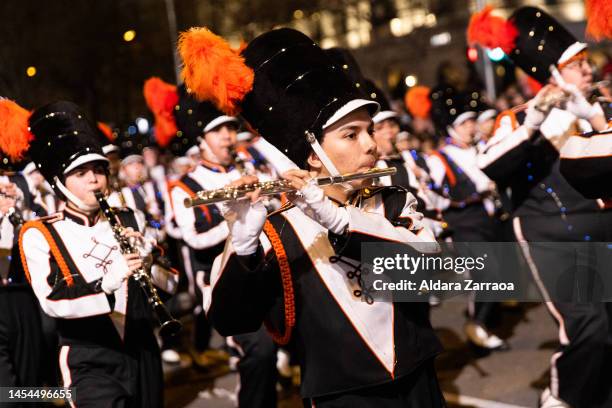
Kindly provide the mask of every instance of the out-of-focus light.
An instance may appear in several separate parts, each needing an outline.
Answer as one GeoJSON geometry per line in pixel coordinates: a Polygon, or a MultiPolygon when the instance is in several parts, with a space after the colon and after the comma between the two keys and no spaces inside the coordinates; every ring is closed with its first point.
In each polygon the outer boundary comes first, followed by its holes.
{"type": "Polygon", "coordinates": [[[138,117],[135,121],[136,125],[140,134],[146,134],[149,130],[149,123],[147,119],[140,117],[138,117]]]}
{"type": "Polygon", "coordinates": [[[336,40],[332,38],[325,38],[323,39],[322,39],[320,44],[321,46],[321,48],[325,49],[329,48],[336,47],[338,44],[336,40]]]}
{"type": "Polygon", "coordinates": [[[135,38],[136,34],[135,30],[129,30],[125,32],[124,31],[123,37],[124,41],[129,42],[133,41],[135,38]]]}
{"type": "Polygon", "coordinates": [[[349,48],[358,48],[361,44],[361,39],[359,33],[354,31],[352,31],[347,34],[347,44],[349,48]]]}
{"type": "Polygon", "coordinates": [[[560,4],[558,8],[560,13],[565,20],[573,22],[581,22],[585,20],[585,8],[583,2],[569,2],[562,4],[560,4]]]}
{"type": "Polygon", "coordinates": [[[28,66],[26,70],[26,74],[28,77],[32,77],[36,75],[37,71],[37,69],[33,66],[28,66]]]}
{"type": "Polygon", "coordinates": [[[298,9],[293,12],[293,16],[295,19],[299,19],[303,18],[304,14],[302,10],[298,9]]]}
{"type": "Polygon", "coordinates": [[[495,70],[496,74],[500,77],[502,77],[504,76],[506,72],[505,68],[501,65],[498,65],[495,70]]]}
{"type": "Polygon", "coordinates": [[[497,62],[503,59],[505,55],[504,51],[500,48],[498,47],[494,49],[487,49],[487,56],[493,61],[497,62]]]}
{"type": "Polygon", "coordinates": [[[403,33],[402,25],[402,20],[398,18],[393,18],[390,22],[390,27],[391,33],[395,36],[401,36],[403,33]]]}
{"type": "Polygon", "coordinates": [[[429,27],[432,27],[436,25],[437,21],[435,14],[431,13],[425,17],[425,25],[429,27]]]}
{"type": "Polygon", "coordinates": [[[450,33],[448,32],[444,32],[437,34],[433,35],[430,39],[430,45],[435,46],[433,47],[446,45],[450,43],[452,38],[450,33]]]}
{"type": "Polygon", "coordinates": [[[311,16],[314,21],[315,19],[315,21],[320,19],[320,15],[319,12],[314,12],[311,16]]]}
{"type": "Polygon", "coordinates": [[[137,132],[137,127],[133,125],[130,125],[127,130],[128,130],[128,134],[131,136],[135,135],[137,132]]]}
{"type": "Polygon", "coordinates": [[[406,76],[404,81],[407,87],[412,87],[416,85],[417,84],[417,80],[416,76],[412,75],[407,75],[409,76],[406,76]]]}
{"type": "Polygon", "coordinates": [[[469,46],[467,50],[467,57],[470,62],[474,62],[477,61],[478,57],[478,53],[477,48],[469,46]]]}

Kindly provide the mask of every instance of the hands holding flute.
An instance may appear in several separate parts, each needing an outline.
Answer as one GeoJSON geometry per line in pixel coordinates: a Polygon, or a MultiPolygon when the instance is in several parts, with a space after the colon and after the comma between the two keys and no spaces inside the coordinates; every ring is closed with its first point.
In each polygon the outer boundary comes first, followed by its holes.
{"type": "MultiPolygon", "coordinates": [[[[312,176],[307,170],[293,169],[283,173],[282,178],[287,181],[295,191],[287,195],[290,201],[307,215],[327,229],[337,234],[343,233],[348,225],[349,217],[346,209],[335,205],[324,193],[322,188],[311,182],[312,176]]],[[[259,236],[268,215],[264,205],[260,200],[260,189],[246,194],[247,199],[241,200],[229,200],[222,204],[222,211],[228,223],[234,247],[238,255],[249,255],[255,252],[259,243],[259,236]]],[[[236,187],[257,182],[257,178],[253,176],[244,176],[230,184],[231,187],[236,187]]]]}

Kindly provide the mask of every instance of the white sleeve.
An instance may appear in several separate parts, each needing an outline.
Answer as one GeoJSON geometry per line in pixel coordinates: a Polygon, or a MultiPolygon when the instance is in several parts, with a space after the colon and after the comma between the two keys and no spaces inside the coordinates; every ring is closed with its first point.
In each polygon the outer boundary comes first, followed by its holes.
{"type": "Polygon", "coordinates": [[[431,155],[426,158],[427,165],[429,169],[429,173],[432,180],[436,186],[441,186],[443,183],[445,177],[446,171],[445,167],[441,160],[435,155],[431,155]]]}
{"type": "Polygon", "coordinates": [[[167,269],[159,265],[155,264],[151,268],[151,275],[153,284],[164,291],[169,294],[173,294],[176,292],[178,285],[178,274],[175,270],[171,269],[167,269]]]}
{"type": "Polygon", "coordinates": [[[178,186],[171,190],[171,195],[174,209],[175,219],[180,229],[183,240],[193,249],[203,249],[212,247],[227,239],[229,232],[226,220],[199,234],[195,228],[195,215],[192,208],[186,208],[183,201],[190,196],[178,186]]]}
{"type": "Polygon", "coordinates": [[[95,292],[87,285],[79,274],[64,275],[61,271],[57,272],[61,279],[57,279],[53,287],[49,285],[48,278],[52,273],[50,263],[50,247],[41,231],[35,228],[28,228],[21,237],[22,250],[26,261],[26,270],[29,274],[32,288],[44,312],[52,317],[68,319],[81,318],[110,313],[112,311],[108,298],[104,292],[95,292]]]}

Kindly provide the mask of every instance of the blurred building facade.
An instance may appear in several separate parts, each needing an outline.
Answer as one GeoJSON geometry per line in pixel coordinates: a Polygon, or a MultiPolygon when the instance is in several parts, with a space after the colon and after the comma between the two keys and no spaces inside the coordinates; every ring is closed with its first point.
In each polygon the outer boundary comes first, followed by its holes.
{"type": "MultiPolygon", "coordinates": [[[[352,49],[365,74],[385,89],[400,95],[407,85],[436,83],[436,68],[443,60],[450,60],[466,68],[466,53],[465,30],[470,14],[477,9],[476,0],[252,0],[116,0],[102,2],[94,0],[57,0],[50,2],[35,0],[6,0],[0,3],[0,37],[4,43],[0,50],[0,96],[10,97],[30,108],[57,99],[71,99],[89,109],[95,118],[120,125],[148,113],[141,93],[144,79],[154,75],[170,82],[177,81],[172,54],[176,41],[176,32],[171,29],[169,15],[174,14],[178,32],[193,26],[207,26],[237,46],[274,27],[287,26],[303,31],[325,48],[339,46],[352,49]],[[134,31],[131,40],[127,41],[127,31],[134,31]],[[36,75],[29,76],[32,67],[36,67],[36,75]]],[[[581,38],[584,27],[584,6],[581,0],[489,0],[503,15],[525,4],[541,6],[562,20],[581,38]]]]}

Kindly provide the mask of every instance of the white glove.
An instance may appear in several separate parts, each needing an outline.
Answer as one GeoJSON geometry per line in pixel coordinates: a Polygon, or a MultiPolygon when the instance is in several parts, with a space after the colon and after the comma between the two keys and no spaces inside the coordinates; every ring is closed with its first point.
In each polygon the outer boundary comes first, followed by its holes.
{"type": "Polygon", "coordinates": [[[524,125],[529,129],[534,130],[538,129],[546,117],[544,113],[537,109],[536,110],[536,106],[538,101],[536,96],[536,98],[532,100],[528,103],[528,107],[526,112],[526,116],[524,120],[524,125]]]}
{"type": "Polygon", "coordinates": [[[104,292],[109,295],[113,293],[119,289],[122,285],[125,280],[128,279],[131,274],[128,268],[124,271],[113,270],[105,274],[102,279],[101,287],[104,292]]]}
{"type": "Polygon", "coordinates": [[[589,120],[594,116],[601,112],[598,103],[590,104],[580,90],[573,84],[567,84],[562,87],[565,91],[570,93],[570,98],[567,102],[566,109],[581,119],[589,120]]]}
{"type": "Polygon", "coordinates": [[[259,237],[267,217],[267,211],[261,199],[254,203],[249,200],[238,200],[236,201],[229,201],[222,204],[221,207],[222,212],[228,224],[231,236],[233,246],[237,255],[242,256],[250,255],[256,252],[259,244],[259,237]]]}
{"type": "Polygon", "coordinates": [[[572,133],[571,130],[572,125],[576,120],[576,116],[568,111],[555,108],[553,108],[540,127],[540,132],[558,151],[563,145],[572,133]]]}
{"type": "Polygon", "coordinates": [[[343,234],[349,223],[349,215],[345,208],[334,205],[330,199],[326,197],[322,189],[318,186],[312,183],[308,183],[298,193],[291,196],[291,201],[307,215],[327,229],[336,234],[343,234]]]}

